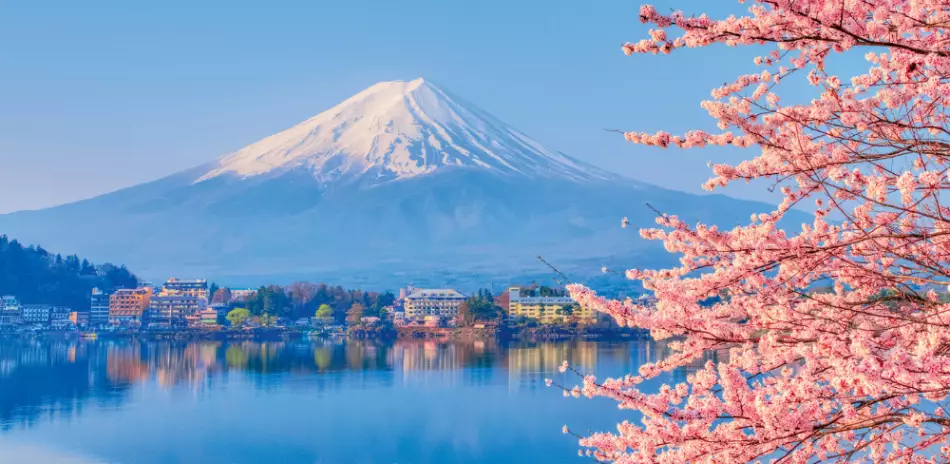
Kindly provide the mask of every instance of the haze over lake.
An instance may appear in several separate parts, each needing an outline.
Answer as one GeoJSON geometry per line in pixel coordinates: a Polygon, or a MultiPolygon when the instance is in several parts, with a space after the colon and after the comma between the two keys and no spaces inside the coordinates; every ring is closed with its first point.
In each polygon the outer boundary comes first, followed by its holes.
{"type": "MultiPolygon", "coordinates": [[[[636,371],[640,364],[663,357],[668,348],[653,341],[528,343],[403,341],[389,343],[372,341],[212,342],[148,342],[129,339],[88,341],[18,339],[0,341],[0,462],[153,463],[417,463],[578,462],[576,438],[560,433],[563,424],[579,431],[610,431],[619,420],[638,418],[606,400],[565,399],[557,389],[544,387],[544,378],[574,384],[572,375],[556,371],[563,359],[599,375],[622,375],[636,371]]],[[[681,370],[654,383],[683,380],[688,372],[681,370]]]]}

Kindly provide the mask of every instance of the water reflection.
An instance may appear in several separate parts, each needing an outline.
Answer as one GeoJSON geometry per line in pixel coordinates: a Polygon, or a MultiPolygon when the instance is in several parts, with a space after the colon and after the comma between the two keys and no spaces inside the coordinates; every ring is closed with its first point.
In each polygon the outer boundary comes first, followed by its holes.
{"type": "MultiPolygon", "coordinates": [[[[564,360],[588,370],[607,363],[617,373],[634,372],[639,365],[661,359],[670,352],[666,344],[649,341],[630,343],[608,343],[587,341],[504,345],[490,341],[448,342],[426,341],[398,341],[392,344],[369,341],[218,342],[147,342],[127,339],[89,342],[77,340],[5,340],[0,343],[0,418],[4,427],[9,427],[11,418],[27,422],[49,409],[65,411],[80,407],[83,400],[90,398],[105,404],[116,403],[131,386],[150,381],[164,388],[186,385],[196,389],[203,388],[217,376],[259,374],[313,375],[347,371],[395,371],[394,379],[408,382],[425,377],[427,372],[458,373],[454,376],[440,376],[443,382],[482,383],[495,377],[485,373],[503,369],[510,391],[536,387],[557,374],[557,367],[564,360]]],[[[673,376],[674,381],[683,381],[687,372],[686,368],[673,376]]],[[[694,364],[701,367],[705,360],[694,364]]]]}
{"type": "MultiPolygon", "coordinates": [[[[666,344],[651,341],[528,343],[405,341],[383,343],[375,341],[191,342],[121,340],[0,340],[0,437],[8,441],[26,438],[53,446],[68,445],[81,455],[93,455],[114,462],[273,462],[274,446],[244,437],[262,435],[281,445],[283,462],[500,462],[519,454],[529,460],[545,456],[559,463],[576,452],[576,442],[557,433],[565,422],[589,430],[611,430],[618,420],[632,418],[608,402],[565,400],[555,391],[543,388],[545,377],[572,384],[577,380],[556,372],[563,360],[599,376],[634,373],[642,363],[661,359],[670,352],[666,344]],[[375,447],[366,448],[359,437],[368,435],[376,440],[375,447]],[[147,433],[137,433],[136,427],[156,427],[147,433]]],[[[691,369],[682,369],[653,383],[682,381],[691,369]]]]}

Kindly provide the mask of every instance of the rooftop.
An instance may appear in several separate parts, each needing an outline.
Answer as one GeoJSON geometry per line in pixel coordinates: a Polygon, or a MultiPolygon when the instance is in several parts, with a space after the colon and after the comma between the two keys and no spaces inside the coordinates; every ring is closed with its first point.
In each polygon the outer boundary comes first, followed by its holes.
{"type": "Polygon", "coordinates": [[[464,295],[453,289],[414,289],[412,293],[406,297],[409,299],[441,297],[448,298],[464,298],[464,295]]]}

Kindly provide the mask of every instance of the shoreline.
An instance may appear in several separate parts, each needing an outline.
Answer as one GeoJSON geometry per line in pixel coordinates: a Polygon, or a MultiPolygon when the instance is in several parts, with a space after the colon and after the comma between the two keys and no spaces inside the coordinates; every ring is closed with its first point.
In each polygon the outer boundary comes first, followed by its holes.
{"type": "Polygon", "coordinates": [[[580,328],[553,326],[528,328],[518,327],[463,327],[457,328],[435,327],[365,328],[350,329],[345,332],[325,332],[285,328],[258,328],[247,330],[211,330],[189,329],[169,331],[138,331],[96,332],[47,330],[43,331],[0,331],[0,338],[58,338],[115,339],[138,338],[152,340],[283,340],[304,338],[317,339],[341,338],[394,340],[399,339],[442,340],[566,341],[571,340],[634,340],[651,338],[647,330],[612,327],[586,327],[580,328]]]}

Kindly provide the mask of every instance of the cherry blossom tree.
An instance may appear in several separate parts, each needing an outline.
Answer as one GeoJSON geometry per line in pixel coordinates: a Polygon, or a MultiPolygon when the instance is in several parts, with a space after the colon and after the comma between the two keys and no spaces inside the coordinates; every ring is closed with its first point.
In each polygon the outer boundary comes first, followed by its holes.
{"type": "Polygon", "coordinates": [[[950,377],[950,306],[944,300],[950,273],[950,212],[944,192],[949,189],[950,143],[947,108],[950,91],[950,3],[946,0],[759,0],[751,3],[747,15],[719,20],[676,12],[665,16],[649,5],[640,9],[640,20],[653,26],[647,39],[624,45],[626,54],[669,54],[685,47],[752,46],[764,51],[754,60],[761,72],[743,75],[715,90],[702,107],[717,121],[721,132],[691,131],[685,134],[628,132],[625,139],[648,146],[694,148],[722,144],[746,148],[754,158],[735,165],[714,165],[709,190],[740,180],[764,179],[781,192],[783,200],[773,213],[753,216],[748,225],[726,230],[659,214],[656,227],[639,231],[643,238],[663,241],[667,250],[681,255],[680,266],[668,270],[626,270],[626,277],[639,281],[659,299],[654,307],[606,299],[578,283],[568,288],[575,299],[615,318],[621,325],[648,328],[656,339],[670,339],[673,356],[641,367],[638,374],[610,380],[584,376],[580,385],[565,391],[575,396],[608,397],[641,414],[643,419],[619,424],[615,432],[584,434],[579,444],[599,461],[624,463],[839,462],[947,462],[950,458],[950,419],[945,411],[950,377]],[[713,351],[724,355],[687,376],[687,381],[648,392],[639,388],[645,380],[701,359],[713,351]],[[805,78],[815,88],[814,99],[804,104],[782,103],[782,81],[805,78]],[[825,67],[837,56],[862,52],[868,65],[865,73],[839,77],[825,67]],[[795,230],[783,230],[777,223],[793,206],[814,211],[814,220],[795,230]]]}

